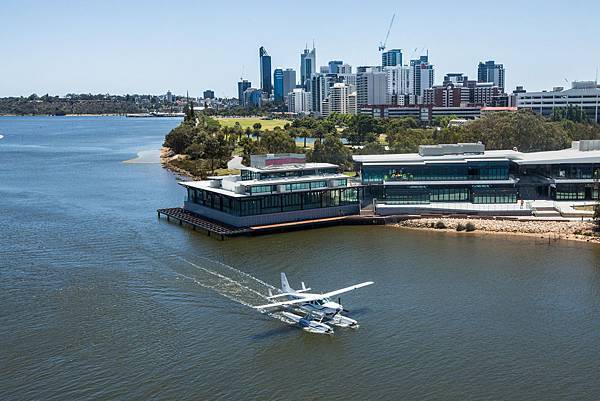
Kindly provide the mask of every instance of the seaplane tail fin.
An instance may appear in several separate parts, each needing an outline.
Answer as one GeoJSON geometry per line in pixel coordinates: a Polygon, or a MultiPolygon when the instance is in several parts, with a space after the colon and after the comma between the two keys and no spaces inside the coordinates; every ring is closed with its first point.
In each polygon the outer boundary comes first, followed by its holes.
{"type": "Polygon", "coordinates": [[[285,273],[281,272],[281,288],[284,294],[285,293],[293,293],[294,291],[290,286],[289,284],[286,276],[285,273]]]}
{"type": "Polygon", "coordinates": [[[268,289],[268,292],[269,298],[273,297],[273,294],[271,289],[268,289]]]}
{"type": "Polygon", "coordinates": [[[304,282],[302,280],[301,284],[302,290],[307,290],[307,287],[306,287],[304,282]]]}

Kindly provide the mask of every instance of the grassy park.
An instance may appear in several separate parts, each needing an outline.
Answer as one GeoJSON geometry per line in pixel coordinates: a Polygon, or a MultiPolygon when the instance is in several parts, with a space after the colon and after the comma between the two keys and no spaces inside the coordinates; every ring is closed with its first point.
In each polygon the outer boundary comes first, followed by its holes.
{"type": "Polygon", "coordinates": [[[261,123],[261,130],[271,130],[277,127],[283,128],[286,123],[290,123],[290,121],[281,119],[273,119],[271,120],[258,118],[246,117],[218,117],[217,119],[222,127],[233,127],[237,121],[240,123],[242,129],[246,129],[247,127],[252,128],[255,123],[261,123]]]}

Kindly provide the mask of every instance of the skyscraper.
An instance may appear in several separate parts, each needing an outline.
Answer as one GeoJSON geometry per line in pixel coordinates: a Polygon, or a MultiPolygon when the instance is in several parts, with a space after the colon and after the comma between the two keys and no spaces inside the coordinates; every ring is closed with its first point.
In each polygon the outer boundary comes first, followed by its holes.
{"type": "Polygon", "coordinates": [[[267,52],[265,48],[261,46],[259,50],[260,72],[260,87],[262,91],[268,95],[270,95],[272,91],[271,70],[271,56],[267,52]]]}
{"type": "Polygon", "coordinates": [[[203,98],[206,99],[214,99],[215,95],[213,90],[205,90],[203,93],[203,98]]]}
{"type": "Polygon", "coordinates": [[[343,65],[343,61],[339,60],[333,60],[328,62],[328,73],[333,74],[337,74],[339,66],[343,65]]]}
{"type": "Polygon", "coordinates": [[[428,57],[427,55],[410,61],[409,91],[409,93],[414,96],[412,103],[421,103],[425,89],[428,89],[432,87],[434,83],[434,71],[433,66],[429,64],[428,57]]]}
{"type": "Polygon", "coordinates": [[[279,68],[274,70],[273,78],[274,92],[274,98],[275,102],[283,103],[285,94],[284,89],[284,71],[279,68]]]}
{"type": "Polygon", "coordinates": [[[402,65],[402,50],[400,49],[393,49],[382,53],[382,66],[385,67],[391,66],[402,65]]]}
{"type": "Polygon", "coordinates": [[[296,87],[296,72],[294,69],[288,68],[283,71],[283,95],[286,100],[286,96],[296,87]]]}
{"type": "Polygon", "coordinates": [[[389,104],[400,105],[405,105],[405,97],[409,94],[410,68],[407,66],[397,65],[392,67],[386,67],[385,71],[387,74],[387,84],[388,88],[389,104]]]}
{"type": "Polygon", "coordinates": [[[369,105],[382,105],[388,103],[387,72],[369,68],[365,72],[357,73],[357,102],[358,106],[369,105]]]}
{"type": "Polygon", "coordinates": [[[316,72],[316,50],[313,45],[312,51],[307,48],[301,54],[300,67],[301,76],[301,80],[300,84],[308,91],[310,91],[310,83],[311,75],[316,72]]]}
{"type": "Polygon", "coordinates": [[[505,85],[505,71],[502,64],[495,64],[495,61],[491,60],[484,63],[480,62],[478,66],[478,82],[490,82],[499,88],[502,93],[504,93],[505,85]]]}
{"type": "Polygon", "coordinates": [[[238,101],[240,105],[243,105],[244,99],[244,94],[245,90],[251,87],[251,82],[247,80],[240,80],[238,83],[238,101]]]}

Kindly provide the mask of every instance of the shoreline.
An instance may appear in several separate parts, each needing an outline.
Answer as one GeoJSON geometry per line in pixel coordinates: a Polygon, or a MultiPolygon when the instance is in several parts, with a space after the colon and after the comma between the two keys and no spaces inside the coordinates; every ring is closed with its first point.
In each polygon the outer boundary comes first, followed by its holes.
{"type": "Polygon", "coordinates": [[[192,180],[200,180],[201,178],[195,176],[186,170],[180,168],[171,164],[170,162],[179,158],[183,155],[174,154],[170,148],[162,146],[160,150],[160,163],[163,168],[178,176],[188,178],[192,180]]]}
{"type": "Polygon", "coordinates": [[[593,236],[594,222],[567,221],[563,222],[551,221],[535,221],[501,220],[469,218],[440,218],[409,219],[392,225],[396,228],[411,230],[430,231],[442,232],[446,234],[453,233],[457,235],[490,235],[513,236],[541,239],[548,242],[561,240],[600,244],[600,236],[593,236]],[[470,222],[475,225],[475,231],[457,231],[456,227],[460,222],[463,226],[470,222]],[[442,222],[447,228],[435,228],[430,225],[442,222]]]}

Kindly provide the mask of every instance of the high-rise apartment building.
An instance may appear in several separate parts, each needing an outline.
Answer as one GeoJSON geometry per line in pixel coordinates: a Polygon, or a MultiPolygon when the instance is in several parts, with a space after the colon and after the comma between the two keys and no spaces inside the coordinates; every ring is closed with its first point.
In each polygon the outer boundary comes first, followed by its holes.
{"type": "Polygon", "coordinates": [[[214,99],[215,95],[213,90],[205,90],[203,93],[203,99],[214,99]]]}
{"type": "Polygon", "coordinates": [[[261,46],[259,50],[260,72],[260,87],[263,92],[264,93],[269,96],[272,92],[271,69],[271,56],[267,52],[265,48],[261,46]]]}
{"type": "Polygon", "coordinates": [[[399,105],[405,105],[405,98],[409,93],[410,69],[408,66],[396,65],[397,66],[387,67],[384,70],[387,75],[388,104],[399,105]]]}
{"type": "Polygon", "coordinates": [[[347,64],[341,64],[343,65],[338,65],[337,73],[340,74],[352,74],[352,69],[351,65],[347,64]]]}
{"type": "Polygon", "coordinates": [[[502,93],[504,93],[505,87],[505,72],[503,64],[497,64],[492,60],[484,62],[480,62],[478,66],[478,76],[477,78],[478,82],[491,82],[500,89],[502,93]]]}
{"type": "Polygon", "coordinates": [[[385,67],[393,66],[402,65],[403,60],[402,59],[402,50],[400,49],[393,49],[382,53],[382,66],[385,67]]]}
{"type": "Polygon", "coordinates": [[[306,92],[303,88],[294,88],[291,92],[287,94],[288,111],[294,113],[304,113],[306,114],[310,112],[310,93],[306,92]]]}
{"type": "Polygon", "coordinates": [[[357,104],[359,107],[365,105],[382,105],[388,103],[387,78],[387,73],[384,71],[379,71],[376,69],[367,69],[366,71],[357,74],[357,104]]]}
{"type": "Polygon", "coordinates": [[[414,98],[412,103],[422,103],[422,101],[425,89],[431,88],[434,83],[434,71],[433,66],[429,63],[427,55],[410,61],[410,71],[409,92],[414,98]]]}

